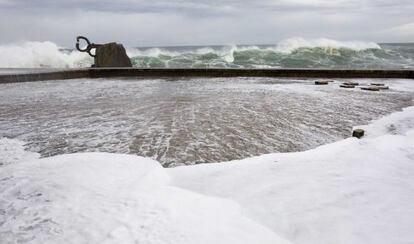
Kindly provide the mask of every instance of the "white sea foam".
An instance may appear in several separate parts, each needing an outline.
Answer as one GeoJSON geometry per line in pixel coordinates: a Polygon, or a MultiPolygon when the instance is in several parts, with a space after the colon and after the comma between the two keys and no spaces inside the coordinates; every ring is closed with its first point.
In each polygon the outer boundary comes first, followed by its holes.
{"type": "Polygon", "coordinates": [[[128,49],[128,54],[132,57],[140,56],[157,57],[161,55],[170,56],[172,57],[187,54],[206,55],[204,54],[212,53],[224,58],[226,60],[234,60],[233,56],[234,52],[238,52],[254,50],[261,51],[271,51],[283,53],[290,53],[300,48],[318,48],[335,49],[344,48],[359,51],[370,49],[382,49],[376,42],[352,41],[339,41],[325,38],[311,39],[306,39],[297,37],[299,38],[291,38],[283,40],[276,44],[275,47],[263,48],[254,45],[248,46],[241,46],[233,45],[225,46],[219,49],[215,49],[210,47],[203,47],[193,50],[175,51],[159,48],[152,48],[144,50],[134,49],[128,49]]]}
{"type": "Polygon", "coordinates": [[[44,67],[61,68],[65,68],[88,67],[93,63],[93,59],[86,54],[75,51],[63,51],[57,44],[50,42],[27,42],[19,44],[0,45],[0,67],[5,68],[39,68],[44,67]]]}
{"type": "Polygon", "coordinates": [[[414,226],[414,182],[412,177],[414,157],[414,131],[412,125],[414,111],[411,107],[364,126],[368,135],[361,140],[350,138],[303,152],[296,153],[270,154],[242,160],[216,164],[206,164],[168,169],[175,186],[210,196],[221,197],[238,202],[242,207],[246,216],[272,230],[293,243],[318,243],[411,243],[414,239],[413,233],[408,226],[414,226]]]}
{"type": "Polygon", "coordinates": [[[26,151],[24,146],[25,142],[16,139],[0,138],[0,167],[2,166],[20,162],[23,161],[33,160],[38,158],[41,156],[37,153],[31,152],[30,151],[26,151]]]}
{"type": "Polygon", "coordinates": [[[0,207],[1,217],[0,234],[3,243],[214,243],[264,243],[281,244],[296,243],[301,244],[338,243],[412,243],[414,239],[412,228],[414,224],[413,147],[414,131],[412,125],[414,111],[412,107],[376,121],[364,127],[369,133],[362,139],[350,138],[303,152],[269,154],[237,161],[166,169],[153,160],[132,155],[101,153],[82,153],[63,155],[8,165],[0,170],[0,207]]]}
{"type": "MultiPolygon", "coordinates": [[[[273,55],[284,54],[289,54],[300,48],[323,48],[335,55],[336,49],[345,48],[358,51],[369,49],[381,49],[379,45],[373,42],[353,41],[340,41],[322,38],[316,39],[291,38],[281,41],[273,47],[245,46],[232,45],[216,47],[182,48],[183,49],[169,48],[161,48],[157,47],[144,49],[140,48],[127,48],[127,54],[132,58],[148,57],[149,58],[161,58],[164,62],[168,63],[170,59],[177,57],[183,58],[194,64],[202,62],[208,64],[216,62],[229,64],[235,62],[235,53],[246,51],[268,52],[270,51],[276,53],[273,55]],[[217,58],[212,57],[207,60],[201,55],[212,54],[219,56],[217,58]],[[167,57],[164,61],[163,55],[167,57]]],[[[47,42],[28,42],[4,45],[0,45],[0,68],[39,68],[43,67],[60,68],[67,68],[88,67],[93,63],[93,59],[85,53],[81,53],[75,50],[65,50],[61,48],[55,43],[46,41],[47,42]]],[[[255,60],[254,53],[252,57],[248,62],[250,66],[263,65],[264,62],[255,60]]],[[[279,65],[272,64],[271,67],[278,67],[279,65]]]]}
{"type": "Polygon", "coordinates": [[[127,55],[130,57],[137,57],[141,56],[152,57],[158,57],[161,55],[170,56],[172,57],[180,55],[180,52],[175,52],[160,48],[153,48],[142,50],[134,48],[127,48],[127,55]]]}
{"type": "Polygon", "coordinates": [[[306,39],[298,37],[296,38],[291,38],[280,41],[273,50],[284,53],[290,53],[295,50],[299,48],[321,48],[332,49],[345,48],[360,51],[368,49],[382,49],[378,44],[374,42],[354,41],[339,41],[325,38],[311,39],[306,39]]]}

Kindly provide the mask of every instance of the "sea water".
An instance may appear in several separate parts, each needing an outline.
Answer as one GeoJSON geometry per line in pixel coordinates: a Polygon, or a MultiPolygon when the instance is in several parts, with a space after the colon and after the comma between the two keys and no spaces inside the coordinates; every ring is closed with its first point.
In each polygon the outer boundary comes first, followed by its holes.
{"type": "MultiPolygon", "coordinates": [[[[171,166],[228,161],[274,152],[293,152],[306,150],[351,136],[352,128],[414,104],[414,83],[410,80],[375,80],[375,82],[384,82],[390,89],[377,92],[340,88],[339,85],[346,80],[337,80],[325,86],[317,86],[310,80],[259,78],[136,79],[121,79],[84,79],[65,81],[48,81],[6,84],[1,84],[0,95],[0,137],[17,139],[25,142],[28,150],[39,153],[44,157],[68,153],[97,151],[104,152],[135,154],[155,159],[165,166],[171,166]]],[[[374,80],[356,80],[364,86],[374,80]]]]}
{"type": "MultiPolygon", "coordinates": [[[[309,40],[301,38],[291,38],[268,45],[238,45],[204,46],[154,47],[139,47],[139,44],[126,46],[128,54],[132,61],[134,67],[147,68],[326,68],[349,69],[414,69],[414,43],[391,44],[357,41],[340,41],[322,38],[309,40]]],[[[84,53],[79,52],[70,47],[61,47],[51,42],[27,42],[0,46],[0,68],[69,68],[90,67],[93,63],[93,58],[84,53]]]]}
{"type": "MultiPolygon", "coordinates": [[[[114,79],[55,81],[0,85],[0,138],[12,138],[25,141],[27,149],[48,156],[75,152],[98,151],[135,154],[154,158],[166,166],[218,162],[244,158],[266,153],[302,151],[351,136],[352,127],[414,104],[414,89],[412,80],[375,80],[390,85],[390,90],[377,92],[362,91],[358,88],[347,90],[338,87],[343,80],[336,80],[326,86],[314,86],[312,80],[277,79],[267,78],[228,78],[200,79],[114,79]]],[[[126,47],[134,67],[151,68],[313,68],[338,69],[414,69],[414,44],[379,44],[372,42],[292,38],[269,45],[241,45],[161,47],[126,47]]],[[[43,71],[49,68],[72,68],[89,67],[93,62],[92,58],[71,48],[60,47],[53,42],[28,42],[0,46],[0,74],[43,71]]],[[[374,80],[358,80],[365,85],[374,80]]]]}

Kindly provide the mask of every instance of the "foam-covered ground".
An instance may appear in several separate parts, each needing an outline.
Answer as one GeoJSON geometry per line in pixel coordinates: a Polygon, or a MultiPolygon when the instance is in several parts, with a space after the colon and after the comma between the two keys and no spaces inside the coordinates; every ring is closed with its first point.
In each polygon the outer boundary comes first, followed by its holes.
{"type": "MultiPolygon", "coordinates": [[[[260,155],[265,153],[302,151],[343,139],[350,135],[352,126],[367,123],[372,120],[414,104],[414,82],[410,80],[375,80],[377,82],[383,82],[390,86],[390,90],[378,92],[361,91],[359,88],[350,90],[339,88],[340,80],[336,81],[327,86],[314,86],[312,80],[304,80],[261,78],[221,78],[213,79],[155,79],[151,80],[113,79],[53,81],[7,84],[0,85],[0,136],[17,139],[27,142],[27,147],[32,151],[40,153],[43,157],[69,153],[93,151],[134,154],[152,158],[160,162],[165,166],[172,166],[226,161],[260,155]]],[[[368,84],[374,80],[357,80],[364,84],[368,84]]]]}
{"type": "Polygon", "coordinates": [[[362,139],[351,138],[303,152],[269,154],[237,161],[164,169],[156,161],[138,156],[106,153],[84,153],[64,155],[41,159],[34,159],[39,156],[22,150],[23,145],[16,140],[0,139],[0,234],[2,243],[200,243],[302,243],[306,244],[367,243],[414,243],[414,177],[414,107],[410,107],[362,127],[367,131],[367,136],[362,139]]]}
{"type": "Polygon", "coordinates": [[[367,137],[361,140],[351,138],[303,152],[297,153],[270,154],[248,159],[219,164],[208,164],[170,169],[169,173],[173,176],[174,185],[200,193],[234,200],[244,207],[244,213],[293,243],[313,244],[333,243],[414,243],[414,235],[412,228],[414,221],[414,107],[402,111],[363,127],[367,132],[367,137]]]}

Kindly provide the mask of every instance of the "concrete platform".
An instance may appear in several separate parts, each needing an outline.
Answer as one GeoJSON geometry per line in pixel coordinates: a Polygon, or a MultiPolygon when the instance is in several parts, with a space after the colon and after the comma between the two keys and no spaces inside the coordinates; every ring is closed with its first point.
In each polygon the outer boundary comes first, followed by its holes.
{"type": "Polygon", "coordinates": [[[87,68],[85,69],[76,69],[58,70],[54,71],[49,69],[44,71],[38,71],[30,73],[0,74],[0,83],[6,83],[23,82],[45,80],[59,80],[83,78],[127,77],[143,77],[147,78],[152,77],[156,78],[165,77],[270,77],[293,78],[389,78],[414,79],[414,70],[342,70],[320,69],[215,69],[160,69],[150,68],[146,69],[138,68],[87,68]]]}

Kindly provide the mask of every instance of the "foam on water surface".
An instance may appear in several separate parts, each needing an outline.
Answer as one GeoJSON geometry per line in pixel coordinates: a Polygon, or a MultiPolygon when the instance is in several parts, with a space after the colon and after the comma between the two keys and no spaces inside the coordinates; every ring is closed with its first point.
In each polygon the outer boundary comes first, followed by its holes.
{"type": "MultiPolygon", "coordinates": [[[[412,228],[414,221],[414,163],[414,123],[414,107],[409,107],[363,126],[370,133],[362,139],[350,138],[303,152],[293,153],[273,153],[236,161],[165,169],[157,161],[132,155],[101,153],[81,153],[62,155],[35,160],[24,160],[0,167],[0,234],[2,243],[154,243],[206,243],[234,244],[247,243],[296,244],[344,243],[367,244],[411,243],[414,239],[412,228]]],[[[6,144],[13,144],[13,148],[23,148],[21,142],[6,140],[6,144]]],[[[0,155],[4,141],[0,139],[0,155]]]]}
{"type": "Polygon", "coordinates": [[[3,166],[7,165],[24,161],[28,161],[37,159],[41,156],[37,153],[36,153],[25,150],[25,142],[19,140],[13,139],[4,138],[0,138],[0,167],[3,166]]]}
{"type": "MultiPolygon", "coordinates": [[[[227,161],[273,152],[286,152],[301,151],[348,137],[353,127],[413,104],[413,82],[409,80],[380,80],[390,86],[390,90],[376,93],[357,89],[347,90],[339,88],[340,80],[325,86],[315,86],[312,81],[263,78],[225,78],[209,79],[154,79],[150,80],[112,79],[58,81],[12,84],[3,84],[0,93],[0,136],[10,138],[15,138],[27,142],[28,149],[46,156],[78,152],[97,151],[135,154],[159,160],[165,166],[169,166],[227,161]]],[[[370,80],[359,81],[368,84],[370,80]]]]}
{"type": "MultiPolygon", "coordinates": [[[[379,44],[371,42],[357,41],[341,41],[323,38],[314,39],[290,38],[271,45],[240,45],[206,46],[193,47],[189,46],[177,47],[143,47],[139,48],[127,47],[127,52],[132,61],[134,67],[147,68],[261,68],[343,68],[370,69],[374,68],[385,69],[405,69],[414,67],[414,44],[379,44]]],[[[72,48],[62,48],[51,42],[28,42],[5,45],[0,45],[0,68],[69,68],[90,67],[93,63],[93,58],[84,53],[80,53],[72,48]]]]}

